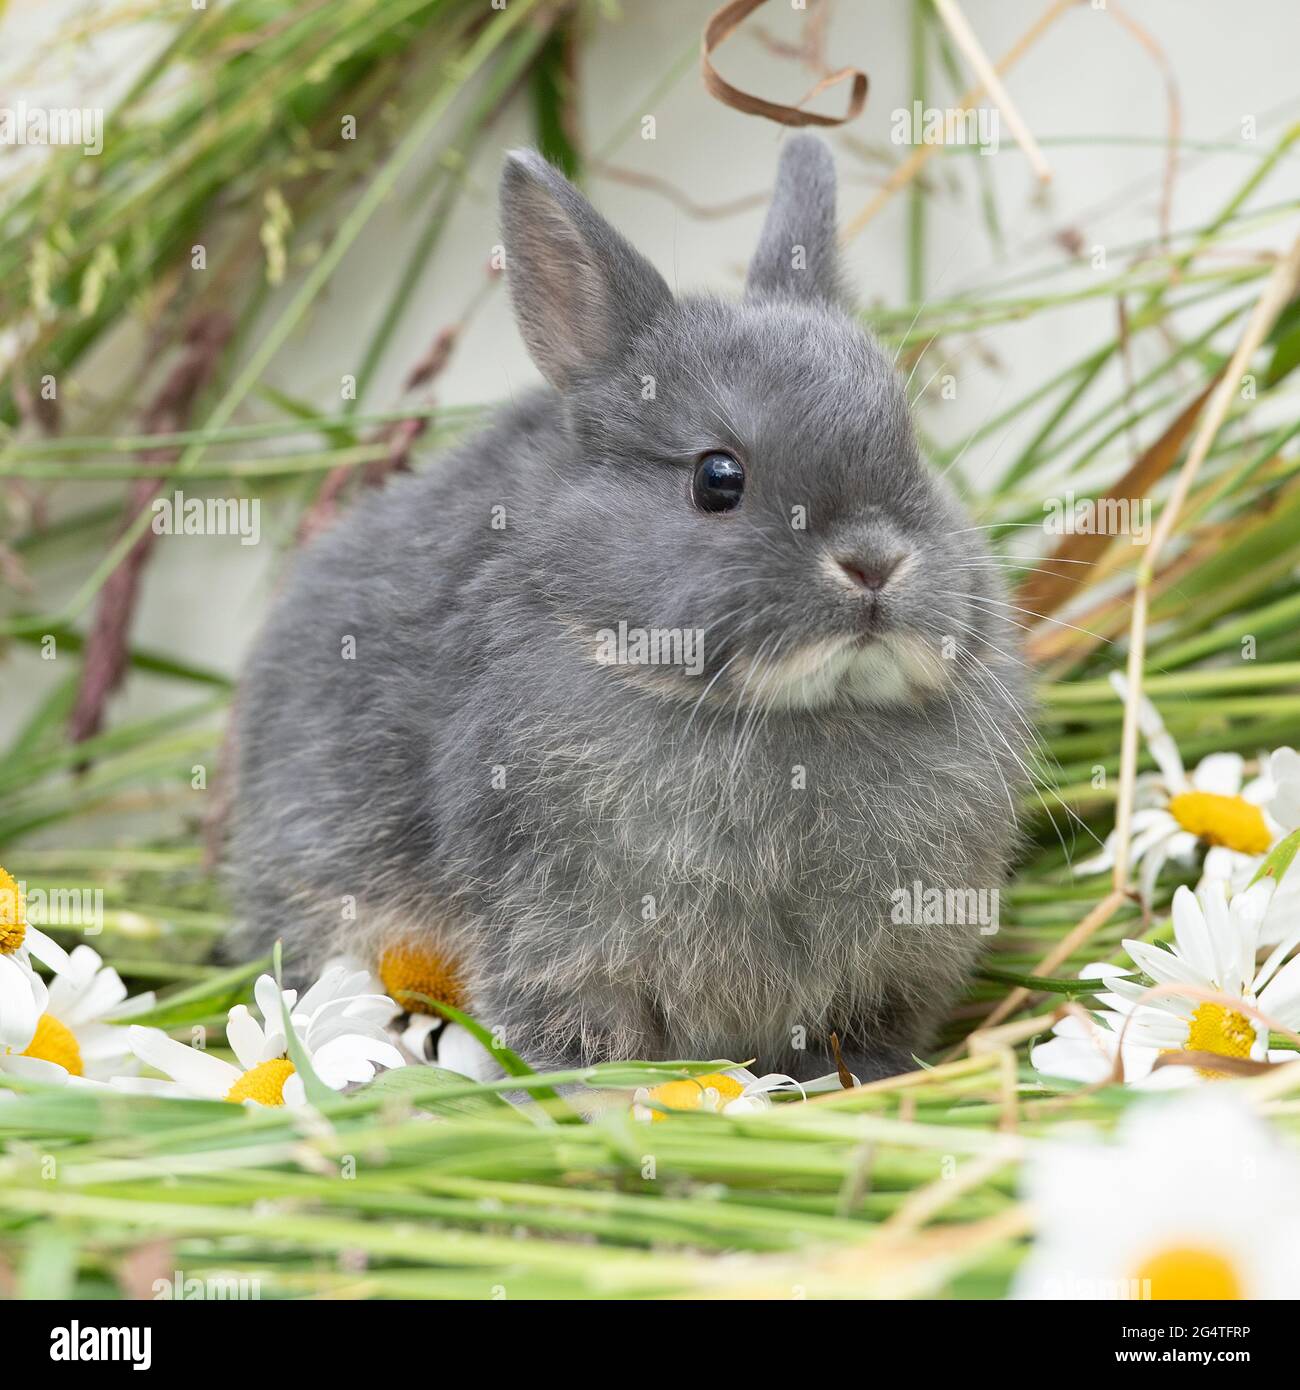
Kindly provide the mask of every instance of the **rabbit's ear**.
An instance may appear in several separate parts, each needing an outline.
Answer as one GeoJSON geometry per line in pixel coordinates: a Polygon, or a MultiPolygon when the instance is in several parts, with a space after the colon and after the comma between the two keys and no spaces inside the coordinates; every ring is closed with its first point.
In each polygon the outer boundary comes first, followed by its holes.
{"type": "Polygon", "coordinates": [[[672,303],[672,295],[660,274],[607,223],[569,181],[533,150],[518,150],[508,154],[499,192],[510,294],[519,328],[534,361],[548,380],[561,390],[577,373],[615,360],[636,332],[672,303]]]}
{"type": "Polygon", "coordinates": [[[806,301],[839,304],[845,303],[836,244],[836,177],[832,158],[826,143],[814,136],[804,133],[787,139],[781,155],[775,191],[747,277],[746,295],[770,295],[806,301]]]}

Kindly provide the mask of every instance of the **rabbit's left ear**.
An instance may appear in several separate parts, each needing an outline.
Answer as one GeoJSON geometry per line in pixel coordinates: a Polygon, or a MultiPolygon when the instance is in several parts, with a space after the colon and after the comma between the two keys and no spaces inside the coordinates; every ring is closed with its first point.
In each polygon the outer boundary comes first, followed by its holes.
{"type": "Polygon", "coordinates": [[[814,136],[802,133],[787,140],[781,155],[775,191],[746,280],[746,296],[764,295],[841,306],[846,304],[836,243],[836,177],[832,158],[826,143],[814,136]]]}

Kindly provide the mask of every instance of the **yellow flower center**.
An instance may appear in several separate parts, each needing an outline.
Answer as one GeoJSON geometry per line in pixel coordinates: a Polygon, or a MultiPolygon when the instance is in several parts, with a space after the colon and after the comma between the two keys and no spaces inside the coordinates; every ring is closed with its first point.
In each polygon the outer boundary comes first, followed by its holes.
{"type": "Polygon", "coordinates": [[[379,976],[388,995],[411,1013],[435,1013],[433,1009],[421,999],[414,999],[410,995],[420,995],[464,1011],[468,1002],[468,992],[457,961],[409,943],[402,943],[385,949],[379,960],[379,976]]]}
{"type": "MultiPolygon", "coordinates": [[[[743,1083],[727,1074],[716,1073],[685,1080],[670,1081],[652,1088],[647,1092],[647,1101],[667,1109],[696,1110],[703,1106],[707,1090],[718,1092],[719,1108],[739,1097],[743,1091],[743,1083]]],[[[667,1118],[661,1111],[651,1111],[651,1121],[658,1122],[667,1118]]]]}
{"type": "Polygon", "coordinates": [[[84,1074],[83,1061],[78,1042],[72,1031],[63,1023],[46,1012],[40,1016],[31,1042],[21,1055],[54,1063],[64,1068],[69,1074],[79,1076],[84,1074]]]}
{"type": "MultiPolygon", "coordinates": [[[[1207,1002],[1196,1007],[1189,1025],[1189,1037],[1184,1050],[1207,1052],[1227,1057],[1248,1058],[1256,1039],[1255,1027],[1244,1014],[1221,1005],[1207,1002]]],[[[1222,1078],[1226,1073],[1197,1067],[1198,1074],[1210,1079],[1222,1078]]]]}
{"type": "Polygon", "coordinates": [[[0,954],[12,954],[22,947],[25,938],[26,926],[20,892],[16,880],[4,869],[0,867],[0,954]]]}
{"type": "Polygon", "coordinates": [[[283,1087],[295,1070],[293,1063],[285,1058],[263,1062],[245,1072],[232,1086],[225,1096],[226,1101],[240,1103],[249,1100],[268,1106],[284,1105],[283,1087]]]}
{"type": "Polygon", "coordinates": [[[1141,1263],[1135,1273],[1142,1296],[1157,1300],[1241,1300],[1244,1296],[1241,1283],[1233,1263],[1220,1253],[1211,1249],[1191,1245],[1179,1247],[1170,1247],[1156,1252],[1141,1263]]]}
{"type": "Polygon", "coordinates": [[[1271,836],[1260,808],[1242,797],[1195,791],[1174,795],[1167,808],[1181,826],[1208,844],[1225,847],[1244,854],[1255,855],[1266,853],[1271,843],[1271,836]]]}

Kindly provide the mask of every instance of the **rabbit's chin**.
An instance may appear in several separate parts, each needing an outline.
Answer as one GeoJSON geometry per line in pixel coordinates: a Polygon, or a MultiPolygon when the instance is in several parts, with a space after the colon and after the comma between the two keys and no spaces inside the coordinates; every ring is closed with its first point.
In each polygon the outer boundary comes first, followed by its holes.
{"type": "Polygon", "coordinates": [[[811,643],[787,658],[759,664],[749,675],[747,699],[768,708],[816,708],[845,703],[880,705],[912,704],[944,690],[951,679],[952,663],[942,657],[937,647],[917,634],[889,632],[867,642],[851,637],[835,637],[811,643]]]}
{"type": "Polygon", "coordinates": [[[918,634],[887,630],[873,637],[841,635],[809,641],[786,657],[766,658],[759,647],[759,656],[726,663],[727,682],[708,677],[703,658],[703,629],[631,628],[625,623],[596,631],[572,619],[563,627],[594,663],[652,693],[697,704],[704,699],[727,705],[735,700],[767,709],[818,709],[837,704],[912,705],[946,689],[951,679],[953,662],[943,658],[935,644],[918,634]]]}

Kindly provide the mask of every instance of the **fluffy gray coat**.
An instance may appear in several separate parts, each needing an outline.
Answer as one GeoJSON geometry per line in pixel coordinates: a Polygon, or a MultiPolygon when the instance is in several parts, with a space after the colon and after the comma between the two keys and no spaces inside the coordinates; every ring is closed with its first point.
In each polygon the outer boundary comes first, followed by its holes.
{"type": "Polygon", "coordinates": [[[787,140],[775,195],[741,301],[674,296],[658,273],[552,168],[530,151],[508,157],[500,191],[508,276],[519,328],[549,385],[522,398],[429,470],[370,496],[299,558],[250,661],[239,704],[239,806],[230,863],[248,919],[245,949],[279,936],[303,969],[342,947],[356,953],[410,938],[456,954],[468,973],[474,1014],[538,1067],[581,1065],[608,1058],[727,1057],[807,1078],[830,1070],[829,1033],[837,1031],[848,1067],[863,1080],[907,1067],[968,977],[982,933],[958,911],[909,921],[917,892],[994,890],[1009,864],[1026,732],[1020,664],[999,568],[951,492],[919,459],[904,392],[891,363],[848,313],[835,256],[834,166],[819,140],[787,140]],[[633,633],[700,635],[696,661],[649,665],[610,646],[621,622],[633,633]],[[745,472],[739,506],[708,511],[700,462],[721,453],[745,472]]]}

